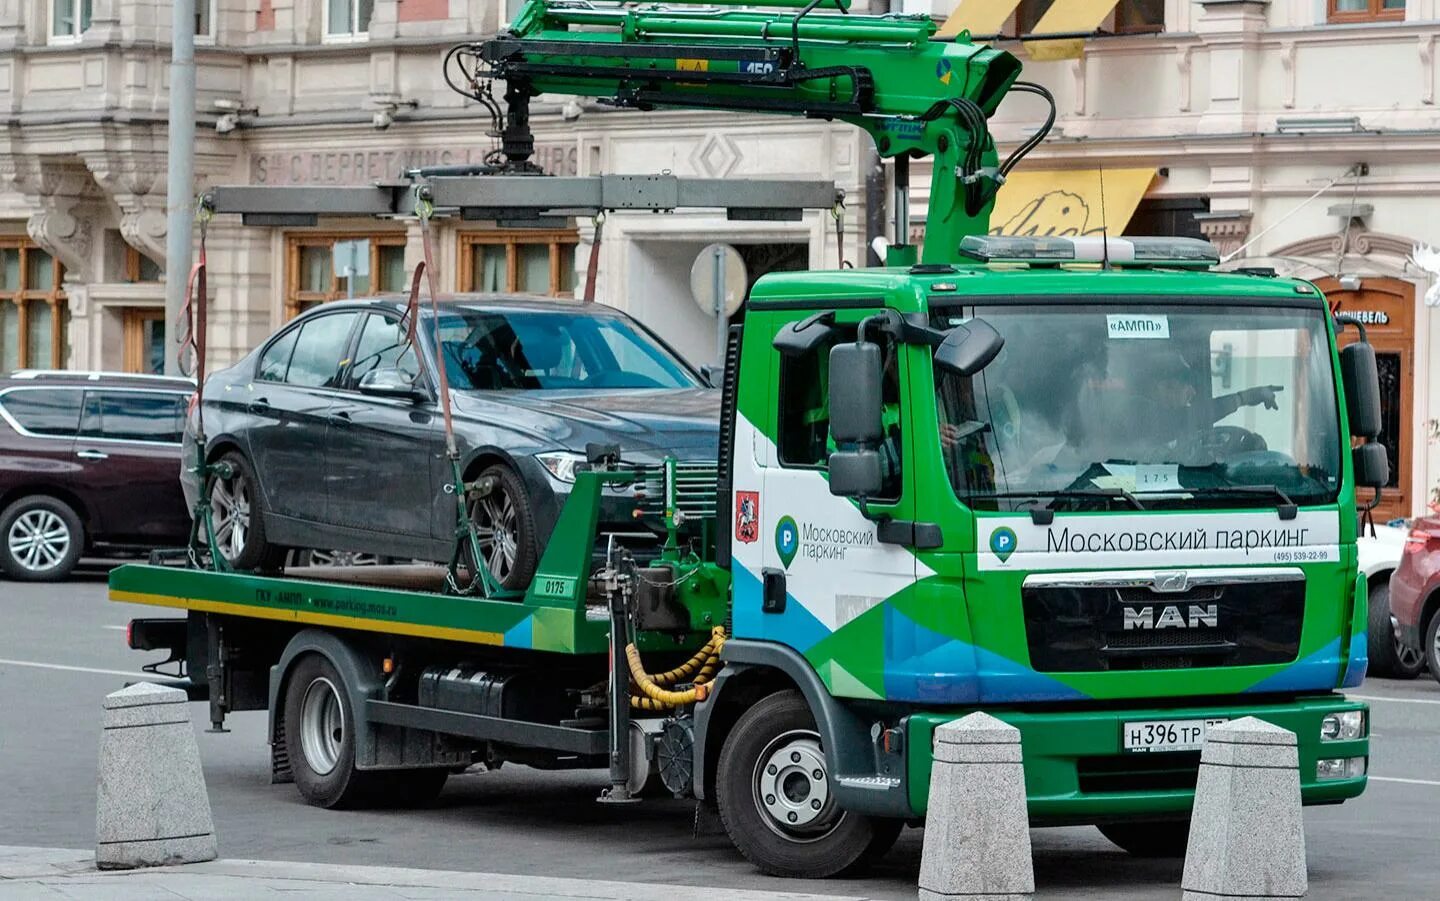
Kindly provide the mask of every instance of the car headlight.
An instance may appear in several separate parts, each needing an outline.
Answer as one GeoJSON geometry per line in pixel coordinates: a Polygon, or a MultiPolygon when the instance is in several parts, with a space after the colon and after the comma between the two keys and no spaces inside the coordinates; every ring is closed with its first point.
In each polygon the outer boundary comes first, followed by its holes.
{"type": "Polygon", "coordinates": [[[571,452],[559,451],[537,454],[536,458],[555,479],[567,483],[574,483],[577,466],[588,461],[584,455],[571,452]]]}
{"type": "Polygon", "coordinates": [[[1320,731],[1321,742],[1346,741],[1362,738],[1365,734],[1365,713],[1362,709],[1326,714],[1322,720],[1320,731]]]}

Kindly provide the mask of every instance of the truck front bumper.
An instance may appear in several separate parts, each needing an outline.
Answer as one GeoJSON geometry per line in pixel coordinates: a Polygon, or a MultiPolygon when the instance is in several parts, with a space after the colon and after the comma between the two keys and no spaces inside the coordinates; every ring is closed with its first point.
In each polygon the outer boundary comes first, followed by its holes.
{"type": "MultiPolygon", "coordinates": [[[[1367,778],[1317,779],[1318,759],[1366,758],[1368,766],[1368,706],[1333,693],[1271,703],[1229,704],[1078,711],[991,709],[985,711],[1020,730],[1029,810],[1033,825],[1083,824],[1141,817],[1167,818],[1187,814],[1192,806],[1200,756],[1199,752],[1135,754],[1122,751],[1122,725],[1129,721],[1257,717],[1293,732],[1297,738],[1302,801],[1305,805],[1335,803],[1360,795],[1367,778]],[[1321,741],[1321,722],[1328,713],[1366,709],[1366,737],[1345,741],[1321,741]]],[[[906,718],[907,775],[910,805],[918,817],[925,814],[929,790],[934,729],[971,711],[920,712],[906,718]]]]}

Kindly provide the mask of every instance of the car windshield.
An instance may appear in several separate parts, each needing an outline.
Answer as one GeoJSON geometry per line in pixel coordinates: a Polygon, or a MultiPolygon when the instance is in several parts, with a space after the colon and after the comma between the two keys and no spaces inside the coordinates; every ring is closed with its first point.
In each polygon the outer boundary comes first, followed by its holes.
{"type": "Polygon", "coordinates": [[[449,381],[458,390],[541,389],[640,389],[696,387],[699,383],[682,363],[648,334],[620,316],[579,313],[568,309],[544,310],[505,310],[459,307],[445,310],[439,317],[440,342],[449,381]]]}
{"type": "Polygon", "coordinates": [[[1161,300],[1107,306],[1060,304],[999,305],[937,311],[932,324],[945,329],[973,315],[989,321],[1005,338],[1004,348],[990,365],[971,378],[936,370],[940,441],[952,487],[961,499],[976,509],[1013,510],[1044,503],[1063,509],[1091,503],[1108,492],[1113,502],[1149,507],[1250,507],[1283,502],[1275,488],[1297,504],[1333,502],[1339,486],[1341,434],[1327,329],[1320,310],[1166,304],[1161,300]]]}

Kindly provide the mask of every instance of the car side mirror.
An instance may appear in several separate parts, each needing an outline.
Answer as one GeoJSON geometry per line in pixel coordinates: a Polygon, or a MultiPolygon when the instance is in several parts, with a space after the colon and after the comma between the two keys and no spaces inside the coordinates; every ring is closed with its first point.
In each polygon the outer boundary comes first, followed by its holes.
{"type": "Polygon", "coordinates": [[[702,379],[707,386],[713,388],[718,388],[722,387],[723,374],[723,369],[713,364],[702,364],[700,367],[700,372],[702,379]]]}
{"type": "Polygon", "coordinates": [[[1352,460],[1357,487],[1376,489],[1380,489],[1389,483],[1389,473],[1388,458],[1384,445],[1371,441],[1352,449],[1352,460]]]}
{"type": "Polygon", "coordinates": [[[881,350],[877,344],[865,341],[835,345],[829,352],[829,383],[828,396],[831,436],[840,448],[828,457],[830,491],[834,496],[867,497],[880,493],[883,485],[878,445],[882,437],[882,373],[881,350]]]}
{"type": "Polygon", "coordinates": [[[1363,340],[1344,347],[1340,352],[1341,376],[1346,399],[1349,432],[1353,435],[1371,439],[1379,435],[1382,425],[1381,400],[1375,351],[1369,343],[1363,340]]]}
{"type": "Polygon", "coordinates": [[[378,368],[365,373],[361,378],[357,387],[362,394],[369,396],[402,399],[418,402],[426,399],[426,394],[416,383],[416,379],[396,368],[378,368]]]}
{"type": "Polygon", "coordinates": [[[936,365],[956,375],[969,376],[981,371],[998,355],[1004,344],[1004,339],[995,328],[983,319],[973,318],[962,324],[957,324],[947,331],[944,339],[934,352],[934,360],[936,365]]]}

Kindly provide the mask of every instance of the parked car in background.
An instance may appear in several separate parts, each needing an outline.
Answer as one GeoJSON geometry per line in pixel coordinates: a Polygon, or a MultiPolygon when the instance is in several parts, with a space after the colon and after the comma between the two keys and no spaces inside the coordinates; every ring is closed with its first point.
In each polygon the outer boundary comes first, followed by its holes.
{"type": "Polygon", "coordinates": [[[1440,515],[1433,514],[1414,519],[1406,540],[1400,564],[1390,580],[1389,603],[1399,637],[1410,650],[1422,656],[1432,675],[1440,682],[1440,515]]]}
{"type": "MultiPolygon", "coordinates": [[[[278,331],[238,363],[206,380],[203,409],[207,460],[229,462],[230,475],[213,482],[210,495],[218,546],[228,561],[241,570],[283,567],[288,548],[313,548],[423,560],[448,561],[453,548],[455,504],[444,444],[434,353],[437,330],[452,396],[455,428],[465,480],[488,485],[489,492],[468,502],[488,568],[506,589],[526,587],[589,444],[616,445],[625,463],[658,463],[669,453],[684,461],[715,461],[718,447],[719,393],[652,333],[620,312],[601,305],[535,298],[463,295],[440,302],[437,318],[427,307],[418,320],[424,364],[406,340],[404,297],[332,302],[311,309],[278,331]]],[[[635,532],[633,493],[608,491],[601,513],[601,527],[635,532]]],[[[201,487],[197,476],[183,475],[187,497],[196,498],[201,487]]],[[[192,415],[185,436],[193,448],[196,421],[192,415]]]]}
{"type": "Polygon", "coordinates": [[[1412,647],[1402,642],[1391,612],[1390,579],[1401,562],[1409,529],[1395,525],[1376,525],[1372,530],[1364,527],[1357,541],[1359,568],[1367,580],[1369,605],[1368,650],[1370,675],[1391,678],[1413,679],[1424,669],[1424,660],[1417,647],[1412,647]]]}
{"type": "Polygon", "coordinates": [[[0,569],[8,578],[31,581],[65,579],[83,554],[123,554],[182,544],[188,539],[190,521],[179,483],[181,437],[187,404],[195,386],[187,379],[105,373],[21,370],[0,379],[0,569]]]}

